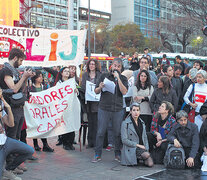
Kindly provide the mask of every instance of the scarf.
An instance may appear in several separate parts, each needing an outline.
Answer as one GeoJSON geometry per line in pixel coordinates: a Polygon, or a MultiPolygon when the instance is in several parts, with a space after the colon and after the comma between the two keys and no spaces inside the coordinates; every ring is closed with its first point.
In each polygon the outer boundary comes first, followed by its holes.
{"type": "Polygon", "coordinates": [[[161,114],[158,118],[158,125],[162,127],[163,127],[163,126],[167,121],[170,115],[170,113],[163,121],[161,118],[161,114]]]}

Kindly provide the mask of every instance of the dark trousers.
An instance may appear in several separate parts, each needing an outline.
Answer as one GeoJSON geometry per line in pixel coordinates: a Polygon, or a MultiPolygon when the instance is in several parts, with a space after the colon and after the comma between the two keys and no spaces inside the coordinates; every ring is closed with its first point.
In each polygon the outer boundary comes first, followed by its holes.
{"type": "Polygon", "coordinates": [[[21,136],[21,129],[23,125],[24,119],[24,112],[23,107],[19,108],[21,107],[17,108],[12,108],[12,112],[14,117],[14,125],[15,123],[14,127],[7,127],[6,132],[7,136],[11,138],[19,140],[21,136]]]}
{"type": "Polygon", "coordinates": [[[146,126],[146,132],[150,132],[152,119],[152,115],[140,115],[140,117],[144,122],[146,126]]]}
{"type": "Polygon", "coordinates": [[[71,132],[69,133],[63,134],[62,137],[63,146],[72,146],[75,138],[75,132],[71,132]]]}
{"type": "MultiPolygon", "coordinates": [[[[41,140],[43,144],[43,146],[47,146],[48,142],[47,144],[47,139],[45,138],[41,138],[41,140]]],[[[33,144],[34,146],[38,146],[38,140],[37,139],[33,139],[33,144]]]]}
{"type": "Polygon", "coordinates": [[[152,155],[153,159],[155,164],[161,164],[163,163],[163,159],[168,146],[168,142],[167,141],[163,142],[162,143],[159,147],[156,147],[157,140],[155,136],[152,133],[148,132],[147,134],[149,145],[149,150],[152,155]]]}
{"type": "MultiPolygon", "coordinates": [[[[197,153],[195,158],[194,159],[194,167],[191,168],[200,168],[201,164],[200,158],[200,154],[198,153],[197,153]]],[[[183,147],[185,154],[185,158],[188,159],[189,157],[189,153],[190,155],[191,148],[189,148],[183,147]]],[[[188,168],[187,165],[186,167],[188,168]]]]}
{"type": "Polygon", "coordinates": [[[89,112],[88,114],[87,112],[88,122],[88,145],[92,147],[95,146],[96,141],[97,127],[97,123],[98,113],[96,112],[89,112]]]}

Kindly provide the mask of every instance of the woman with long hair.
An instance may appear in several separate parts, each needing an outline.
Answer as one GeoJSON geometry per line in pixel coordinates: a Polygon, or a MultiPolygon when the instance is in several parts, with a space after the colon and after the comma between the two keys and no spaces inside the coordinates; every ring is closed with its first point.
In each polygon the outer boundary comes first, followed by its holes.
{"type": "Polygon", "coordinates": [[[154,90],[154,91],[151,97],[150,102],[150,106],[152,110],[153,113],[157,112],[160,106],[163,101],[167,101],[171,103],[174,107],[175,111],[177,110],[178,102],[178,98],[176,92],[171,86],[169,78],[166,76],[160,76],[159,80],[158,81],[158,88],[154,90]]]}
{"type": "MultiPolygon", "coordinates": [[[[46,89],[44,85],[42,84],[43,82],[43,75],[41,71],[36,71],[36,75],[31,78],[32,82],[32,86],[30,88],[30,92],[39,92],[46,89]]],[[[43,145],[43,151],[49,152],[53,152],[55,150],[53,149],[48,145],[47,140],[46,138],[41,138],[43,145]]],[[[41,149],[38,144],[38,143],[37,139],[33,139],[33,142],[34,148],[36,151],[40,151],[41,149]]]]}
{"type": "Polygon", "coordinates": [[[133,101],[139,103],[140,105],[140,117],[145,123],[147,132],[151,131],[150,130],[151,123],[152,119],[152,114],[150,106],[149,101],[154,90],[153,86],[151,85],[151,81],[150,76],[147,70],[142,70],[138,75],[137,80],[134,87],[133,88],[133,101]]]}
{"type": "MultiPolygon", "coordinates": [[[[97,101],[86,101],[87,107],[86,105],[86,109],[88,120],[88,148],[94,147],[95,145],[96,140],[97,124],[98,105],[100,103],[97,101]]],[[[85,95],[86,89],[86,82],[88,81],[94,84],[96,84],[101,74],[100,70],[100,66],[97,60],[91,59],[87,62],[86,66],[87,68],[85,73],[83,74],[81,88],[83,91],[85,95]]]]}
{"type": "MultiPolygon", "coordinates": [[[[72,66],[72,65],[68,67],[63,67],[59,72],[56,79],[55,85],[63,82],[71,78],[75,78],[76,80],[76,84],[78,81],[78,79],[76,75],[76,66],[72,66]]],[[[75,137],[75,132],[72,132],[64,134],[60,136],[59,135],[59,139],[61,139],[63,146],[64,149],[67,150],[75,150],[75,147],[73,145],[75,137]]],[[[76,91],[77,93],[79,92],[77,91],[76,91]]]]}
{"type": "Polygon", "coordinates": [[[130,109],[130,115],[122,122],[121,131],[121,140],[122,138],[123,147],[121,153],[121,164],[124,165],[136,165],[138,164],[138,160],[143,160],[146,166],[152,167],[153,165],[153,161],[151,157],[150,158],[150,153],[148,152],[149,148],[147,136],[146,131],[145,124],[141,119],[139,116],[140,114],[140,108],[138,103],[135,102],[131,104],[130,109]]]}
{"type": "Polygon", "coordinates": [[[154,116],[151,125],[151,133],[148,133],[149,145],[150,152],[154,152],[152,151],[155,150],[155,152],[159,152],[159,156],[158,154],[152,153],[155,155],[154,160],[155,164],[156,163],[162,162],[163,159],[166,151],[167,149],[168,143],[166,138],[172,127],[175,125],[176,121],[174,117],[172,115],[174,114],[174,110],[173,106],[170,102],[164,101],[163,101],[160,106],[158,111],[154,116]],[[155,147],[157,148],[152,148],[155,147]]]}

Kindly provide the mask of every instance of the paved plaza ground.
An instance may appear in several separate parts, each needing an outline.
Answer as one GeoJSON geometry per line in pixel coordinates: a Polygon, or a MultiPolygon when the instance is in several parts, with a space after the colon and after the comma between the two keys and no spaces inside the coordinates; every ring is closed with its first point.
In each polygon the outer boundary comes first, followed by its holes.
{"type": "MultiPolygon", "coordinates": [[[[35,154],[39,159],[36,161],[28,161],[25,163],[29,170],[22,175],[19,176],[24,180],[137,180],[155,180],[196,180],[200,179],[200,171],[189,171],[184,170],[170,171],[168,172],[165,170],[163,165],[156,165],[152,168],[141,166],[135,166],[131,167],[121,166],[118,162],[114,161],[114,155],[113,151],[108,153],[104,148],[103,150],[102,161],[95,163],[91,163],[91,160],[94,154],[94,149],[86,149],[84,145],[82,148],[82,152],[80,152],[80,148],[79,144],[75,145],[76,151],[67,151],[62,148],[62,146],[55,146],[56,140],[58,138],[49,138],[48,141],[51,146],[55,149],[55,153],[37,152],[35,154]]],[[[32,140],[28,140],[28,144],[32,144],[32,140]]],[[[207,180],[207,176],[203,176],[203,180],[207,180]]],[[[41,140],[38,145],[42,146],[41,140]]]]}

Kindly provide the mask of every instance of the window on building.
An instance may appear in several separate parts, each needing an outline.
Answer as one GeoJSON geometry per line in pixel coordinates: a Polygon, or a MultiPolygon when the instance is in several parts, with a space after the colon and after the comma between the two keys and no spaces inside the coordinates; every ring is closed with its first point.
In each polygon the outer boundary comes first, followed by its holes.
{"type": "Polygon", "coordinates": [[[45,13],[49,13],[49,6],[48,5],[44,5],[44,11],[45,13]]]}
{"type": "Polygon", "coordinates": [[[66,8],[62,8],[62,14],[63,16],[67,16],[67,9],[66,8]]]}
{"type": "Polygon", "coordinates": [[[52,6],[49,7],[50,11],[51,14],[55,14],[55,6],[50,5],[52,6]]]}
{"type": "Polygon", "coordinates": [[[36,16],[31,16],[31,24],[34,25],[38,22],[36,22],[37,20],[36,16]]]}
{"type": "Polygon", "coordinates": [[[55,27],[55,19],[53,18],[48,19],[50,20],[49,26],[51,27],[55,27]]]}
{"type": "Polygon", "coordinates": [[[43,24],[43,17],[41,17],[37,16],[36,20],[38,21],[36,21],[37,25],[38,25],[42,26],[43,24]]]}
{"type": "Polygon", "coordinates": [[[36,11],[42,13],[43,11],[43,5],[41,4],[37,4],[36,7],[37,8],[36,11]]]}
{"type": "Polygon", "coordinates": [[[148,17],[153,18],[153,10],[152,9],[148,9],[148,17]]]}
{"type": "Polygon", "coordinates": [[[61,0],[56,0],[57,5],[58,4],[61,4],[61,0]]]}
{"type": "Polygon", "coordinates": [[[62,16],[61,15],[61,8],[58,6],[56,6],[56,15],[62,16]]]}
{"type": "Polygon", "coordinates": [[[145,7],[141,7],[140,11],[141,9],[141,15],[146,17],[147,15],[147,8],[145,7]]]}

